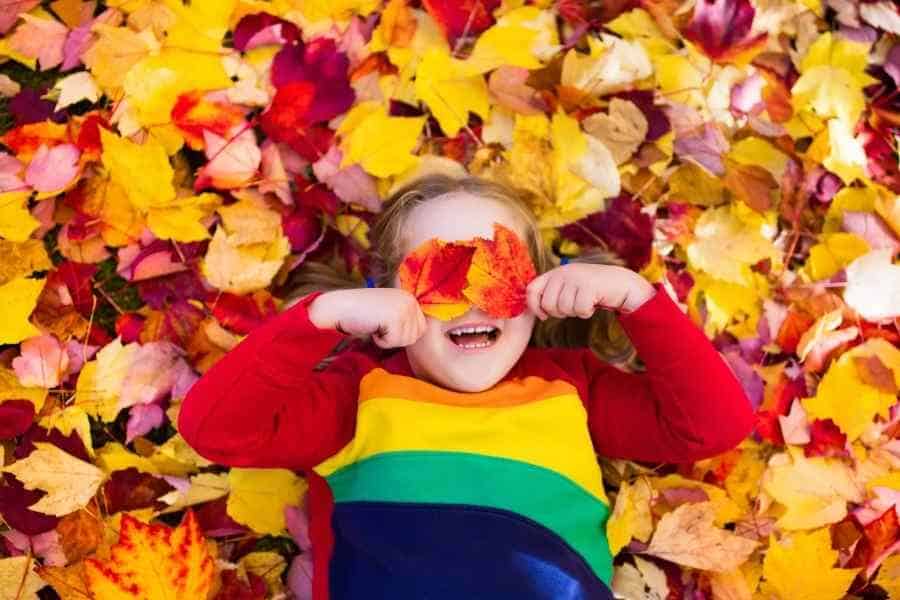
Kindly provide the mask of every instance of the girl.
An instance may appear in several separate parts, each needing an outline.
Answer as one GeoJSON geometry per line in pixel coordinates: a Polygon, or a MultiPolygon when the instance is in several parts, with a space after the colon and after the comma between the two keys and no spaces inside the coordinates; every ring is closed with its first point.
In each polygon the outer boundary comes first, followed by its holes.
{"type": "Polygon", "coordinates": [[[485,180],[434,175],[412,182],[389,199],[371,232],[376,287],[311,293],[255,330],[211,368],[186,395],[178,421],[180,433],[205,458],[230,466],[302,469],[308,473],[315,600],[376,599],[611,600],[612,557],[604,533],[610,509],[595,454],[642,461],[687,463],[729,450],[751,432],[754,416],[741,385],[707,339],[662,290],[626,268],[574,262],[553,268],[533,216],[511,190],[485,180]],[[499,318],[475,306],[448,320],[428,316],[397,275],[409,253],[439,239],[441,244],[492,239],[498,226],[516,233],[539,274],[528,283],[521,313],[499,318]],[[528,348],[536,319],[575,317],[588,320],[597,309],[613,309],[647,369],[642,374],[626,373],[598,359],[590,349],[528,348]],[[339,353],[322,370],[320,362],[347,336],[368,337],[382,350],[398,349],[384,357],[360,349],[339,353]]]}

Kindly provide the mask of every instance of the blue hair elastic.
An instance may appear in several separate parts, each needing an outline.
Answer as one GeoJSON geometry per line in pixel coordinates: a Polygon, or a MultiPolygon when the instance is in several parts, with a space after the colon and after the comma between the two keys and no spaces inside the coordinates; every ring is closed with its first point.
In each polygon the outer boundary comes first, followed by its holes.
{"type": "Polygon", "coordinates": [[[366,284],[367,288],[372,288],[376,287],[374,280],[372,277],[366,276],[365,279],[366,284]]]}
{"type": "Polygon", "coordinates": [[[565,256],[562,256],[560,262],[560,266],[568,264],[570,262],[569,257],[565,256]]]}

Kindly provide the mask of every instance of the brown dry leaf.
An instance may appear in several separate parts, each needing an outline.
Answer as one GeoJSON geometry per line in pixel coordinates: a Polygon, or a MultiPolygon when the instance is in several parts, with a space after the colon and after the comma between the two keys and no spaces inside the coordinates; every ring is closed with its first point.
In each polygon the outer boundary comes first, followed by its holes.
{"type": "Polygon", "coordinates": [[[663,516],[658,525],[650,544],[643,552],[689,567],[720,572],[726,572],[736,568],[745,561],[759,543],[714,526],[715,508],[712,502],[684,503],[671,512],[663,516]]]}
{"type": "Polygon", "coordinates": [[[601,140],[611,152],[618,166],[629,159],[643,142],[648,132],[648,122],[642,111],[632,102],[618,98],[613,98],[609,107],[609,114],[598,113],[588,117],[582,122],[586,132],[601,140]]]}
{"type": "Polygon", "coordinates": [[[728,160],[726,164],[726,173],[723,180],[725,187],[731,191],[735,197],[746,204],[754,210],[761,213],[772,207],[773,193],[778,189],[778,185],[774,178],[768,170],[757,165],[744,165],[728,160]]]}
{"type": "Polygon", "coordinates": [[[93,600],[87,586],[83,562],[79,562],[63,567],[56,567],[44,566],[35,569],[38,574],[49,584],[62,600],[93,600]]]}
{"type": "Polygon", "coordinates": [[[865,383],[885,392],[892,394],[897,394],[898,388],[894,376],[893,371],[886,366],[877,355],[873,355],[867,356],[855,356],[853,359],[859,378],[865,383]]]}
{"type": "Polygon", "coordinates": [[[79,510],[61,518],[56,530],[59,535],[60,543],[67,558],[71,562],[75,562],[93,553],[103,540],[103,522],[91,511],[96,512],[96,504],[93,500],[87,509],[79,510]]]}

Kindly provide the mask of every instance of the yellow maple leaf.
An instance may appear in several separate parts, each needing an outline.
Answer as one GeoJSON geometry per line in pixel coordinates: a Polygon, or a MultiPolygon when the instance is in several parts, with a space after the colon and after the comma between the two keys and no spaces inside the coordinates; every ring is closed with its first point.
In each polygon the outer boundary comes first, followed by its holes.
{"type": "Polygon", "coordinates": [[[823,240],[810,248],[809,256],[802,270],[811,280],[816,281],[829,278],[848,265],[855,259],[869,252],[869,245],[863,238],[851,233],[837,232],[822,235],[823,240]]]}
{"type": "Polygon", "coordinates": [[[94,457],[94,450],[90,430],[90,423],[86,412],[82,407],[75,405],[69,405],[60,410],[56,410],[48,415],[44,416],[38,423],[47,429],[56,428],[65,436],[69,436],[74,430],[90,456],[94,457]]]}
{"type": "Polygon", "coordinates": [[[114,27],[104,23],[95,23],[92,27],[92,32],[96,35],[96,39],[84,53],[82,59],[96,82],[111,97],[115,97],[116,91],[122,86],[125,76],[133,66],[160,46],[152,31],[148,29],[137,33],[129,27],[114,27]]]}
{"type": "Polygon", "coordinates": [[[742,165],[753,165],[762,167],[772,174],[776,181],[780,181],[784,174],[790,160],[787,154],[778,149],[768,141],[758,136],[749,136],[734,143],[729,150],[728,157],[742,165]]]}
{"type": "Polygon", "coordinates": [[[37,300],[46,283],[46,279],[33,279],[22,277],[17,277],[0,286],[0,306],[3,306],[4,313],[3,318],[0,322],[0,344],[12,344],[20,342],[26,338],[41,334],[41,331],[30,322],[29,317],[36,306],[37,300]]]}
{"type": "Polygon", "coordinates": [[[160,474],[159,470],[156,466],[149,458],[136,454],[118,442],[111,441],[96,450],[96,465],[108,474],[118,471],[133,467],[142,472],[155,475],[160,474]]]}
{"type": "Polygon", "coordinates": [[[756,217],[741,209],[742,203],[709,209],[701,215],[694,228],[695,240],[687,245],[687,256],[692,267],[700,269],[722,281],[745,286],[751,285],[754,276],[749,266],[768,258],[774,263],[780,260],[780,253],[772,241],[775,230],[767,218],[756,217]]]}
{"type": "Polygon", "coordinates": [[[222,201],[221,197],[214,193],[207,192],[194,196],[176,199],[171,207],[150,207],[147,216],[147,224],[153,233],[160,239],[169,239],[180,242],[200,241],[211,237],[208,231],[201,221],[210,217],[215,210],[221,205],[222,201]]]}
{"type": "Polygon", "coordinates": [[[835,117],[842,120],[849,128],[856,124],[865,106],[863,87],[877,81],[865,73],[870,44],[851,40],[844,36],[835,35],[831,32],[823,32],[809,48],[799,67],[801,75],[792,88],[792,100],[795,110],[808,110],[820,118],[835,117]]]}
{"type": "Polygon", "coordinates": [[[615,506],[606,524],[608,543],[613,557],[634,538],[644,542],[648,541],[653,530],[653,524],[650,506],[652,490],[646,479],[640,478],[632,483],[623,481],[616,498],[615,506]]]}
{"type": "Polygon", "coordinates": [[[0,239],[0,285],[20,276],[27,276],[36,271],[47,271],[53,267],[42,240],[30,239],[20,242],[16,242],[0,239]]]}
{"type": "Polygon", "coordinates": [[[759,446],[750,442],[744,442],[747,446],[741,448],[741,457],[725,479],[725,489],[730,497],[737,505],[742,514],[750,512],[753,506],[754,499],[760,494],[762,474],[766,471],[766,466],[762,459],[759,446]]]}
{"type": "Polygon", "coordinates": [[[149,140],[144,144],[137,144],[100,127],[100,135],[103,148],[101,158],[104,165],[109,171],[111,180],[120,185],[125,191],[131,203],[140,210],[145,212],[152,207],[166,207],[175,199],[175,190],[172,182],[174,173],[165,149],[153,140],[149,140]]]}
{"type": "Polygon", "coordinates": [[[654,70],[647,53],[639,43],[621,39],[604,33],[600,38],[588,37],[590,53],[586,55],[573,49],[568,51],[563,60],[561,78],[562,85],[577,90],[581,93],[581,100],[604,95],[627,88],[634,83],[650,76],[654,70]]]}
{"type": "Polygon", "coordinates": [[[201,265],[203,276],[216,288],[236,294],[242,294],[267,287],[281,267],[290,251],[290,244],[287,238],[281,233],[269,243],[262,243],[238,245],[230,241],[223,227],[217,227],[201,265]]]}
{"type": "Polygon", "coordinates": [[[853,135],[852,126],[846,121],[838,119],[830,119],[826,130],[819,135],[827,135],[829,147],[829,152],[822,162],[825,167],[839,176],[846,185],[857,179],[865,179],[868,159],[861,140],[853,135]]]}
{"type": "Polygon", "coordinates": [[[762,479],[763,489],[787,510],[775,524],[782,529],[809,529],[837,522],[847,515],[847,502],[861,502],[863,498],[862,491],[849,467],[840,460],[828,457],[805,458],[802,449],[795,446],[788,446],[788,452],[779,454],[771,458],[762,479]]]}
{"type": "Polygon", "coordinates": [[[29,490],[39,489],[48,492],[34,504],[29,506],[30,510],[56,516],[63,516],[85,507],[94,495],[105,478],[105,474],[100,469],[65,452],[53,444],[46,442],[34,442],[36,449],[26,457],[0,469],[0,471],[11,473],[29,490]]]}
{"type": "Polygon", "coordinates": [[[888,598],[895,598],[900,597],[900,554],[893,554],[885,559],[881,565],[878,573],[873,583],[883,588],[888,594],[888,598]]]}
{"type": "Polygon", "coordinates": [[[425,103],[447,136],[455,136],[467,123],[469,118],[468,113],[472,112],[487,120],[490,110],[487,87],[483,76],[460,60],[452,57],[447,51],[433,47],[426,51],[416,70],[415,89],[416,96],[425,103]]]}
{"type": "Polygon", "coordinates": [[[342,136],[342,147],[344,151],[342,166],[358,162],[364,170],[377,177],[386,177],[398,174],[412,167],[418,162],[418,158],[411,153],[418,143],[420,133],[425,122],[425,117],[390,117],[384,108],[372,102],[362,104],[350,111],[338,131],[342,136]]]}
{"type": "Polygon", "coordinates": [[[95,600],[120,600],[124,598],[147,600],[169,600],[175,598],[206,598],[212,586],[215,569],[215,558],[210,549],[212,543],[205,540],[192,510],[188,509],[179,526],[174,529],[161,524],[146,525],[126,512],[122,517],[118,543],[110,548],[109,558],[103,561],[92,558],[85,560],[85,573],[89,590],[95,600]]]}
{"type": "Polygon", "coordinates": [[[91,360],[84,364],[77,379],[74,400],[74,404],[90,415],[101,418],[105,423],[114,421],[118,412],[118,395],[108,393],[108,388],[100,383],[97,378],[98,364],[96,360],[91,360]]]}
{"type": "Polygon", "coordinates": [[[42,410],[48,393],[47,389],[36,387],[26,387],[21,385],[17,376],[14,370],[4,367],[0,367],[0,403],[9,400],[27,400],[34,404],[36,415],[42,410]]]}
{"type": "Polygon", "coordinates": [[[870,426],[877,415],[887,420],[889,411],[896,401],[896,395],[892,392],[880,389],[861,380],[853,358],[860,357],[877,356],[884,365],[893,371],[896,384],[900,385],[900,351],[883,338],[870,338],[862,344],[851,349],[832,362],[817,388],[815,396],[803,399],[802,404],[810,418],[831,419],[847,436],[849,441],[854,441],[870,426]],[[852,403],[846,400],[853,399],[852,403]]]}
{"type": "Polygon", "coordinates": [[[254,574],[262,578],[266,583],[269,594],[276,597],[283,593],[284,587],[281,576],[288,566],[284,557],[279,553],[272,551],[255,551],[244,555],[238,562],[239,570],[254,574]]]}
{"type": "Polygon", "coordinates": [[[545,61],[552,57],[559,47],[555,16],[549,11],[533,6],[525,6],[512,10],[501,17],[496,24],[480,34],[470,55],[465,64],[475,73],[484,73],[500,66],[507,65],[531,69],[540,68],[545,61]]]}
{"type": "Polygon", "coordinates": [[[878,197],[878,192],[873,187],[844,187],[836,193],[829,204],[822,230],[824,234],[841,231],[844,213],[850,211],[858,211],[873,212],[875,208],[875,203],[878,197]]]}
{"type": "Polygon", "coordinates": [[[770,533],[770,543],[763,562],[763,574],[767,581],[777,592],[780,598],[795,600],[838,600],[844,597],[848,588],[859,569],[844,569],[834,568],[839,551],[832,549],[830,534],[827,527],[807,533],[796,532],[786,540],[778,541],[770,533]]]}
{"type": "Polygon", "coordinates": [[[257,533],[279,535],[285,531],[284,507],[299,505],[307,486],[306,481],[287,469],[254,469],[232,468],[228,476],[230,491],[226,506],[227,514],[236,521],[248,526],[257,533]]]}
{"type": "Polygon", "coordinates": [[[28,239],[31,234],[40,224],[31,214],[27,207],[27,201],[29,197],[30,190],[0,193],[0,238],[16,242],[22,242],[28,239]]]}

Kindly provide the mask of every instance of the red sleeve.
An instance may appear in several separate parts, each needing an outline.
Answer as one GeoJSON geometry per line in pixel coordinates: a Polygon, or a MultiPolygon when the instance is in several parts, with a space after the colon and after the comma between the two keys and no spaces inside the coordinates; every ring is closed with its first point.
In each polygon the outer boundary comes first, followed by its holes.
{"type": "Polygon", "coordinates": [[[183,438],[201,455],[220,464],[238,467],[309,469],[336,452],[353,437],[359,378],[372,366],[371,359],[357,353],[348,353],[335,360],[325,371],[313,372],[314,368],[344,336],[333,330],[319,329],[308,320],[308,306],[321,292],[309,295],[288,309],[276,315],[254,330],[210,368],[191,388],[184,399],[178,419],[178,429],[183,438]]]}
{"type": "Polygon", "coordinates": [[[659,285],[656,294],[631,313],[620,315],[620,322],[646,366],[644,373],[626,373],[600,360],[587,348],[581,352],[591,434],[598,453],[605,456],[652,462],[689,462],[716,455],[732,448],[751,433],[755,420],[751,404],[737,378],[706,336],[679,308],[659,285]]]}

